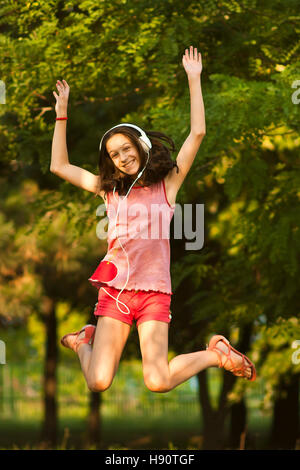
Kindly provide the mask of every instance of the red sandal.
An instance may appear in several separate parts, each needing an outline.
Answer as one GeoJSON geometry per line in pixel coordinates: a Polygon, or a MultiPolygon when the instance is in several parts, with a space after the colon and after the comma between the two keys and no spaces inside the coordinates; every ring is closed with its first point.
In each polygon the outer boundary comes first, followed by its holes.
{"type": "Polygon", "coordinates": [[[250,381],[254,381],[256,378],[256,370],[254,365],[249,359],[249,358],[232,347],[229,342],[224,336],[218,335],[214,335],[211,339],[206,349],[217,353],[219,361],[219,368],[223,367],[227,370],[231,372],[235,375],[241,377],[246,378],[250,381]],[[232,351],[239,355],[243,359],[241,367],[236,367],[231,357],[231,351],[232,351]],[[221,341],[226,344],[228,348],[228,352],[226,353],[222,350],[217,348],[216,346],[219,341],[221,341]],[[251,366],[252,373],[250,377],[247,376],[245,371],[247,367],[251,366]],[[226,360],[222,366],[222,354],[226,356],[226,360]],[[229,366],[225,367],[228,361],[229,361],[229,366]],[[248,366],[246,363],[247,360],[248,366]]]}
{"type": "Polygon", "coordinates": [[[63,346],[69,348],[73,350],[77,353],[79,345],[83,343],[90,344],[92,345],[94,341],[94,337],[96,329],[97,328],[93,325],[85,325],[81,330],[76,332],[67,334],[62,337],[60,341],[63,346]],[[82,338],[76,340],[72,346],[71,346],[65,341],[67,337],[72,336],[80,336],[78,335],[84,331],[86,335],[82,338]]]}

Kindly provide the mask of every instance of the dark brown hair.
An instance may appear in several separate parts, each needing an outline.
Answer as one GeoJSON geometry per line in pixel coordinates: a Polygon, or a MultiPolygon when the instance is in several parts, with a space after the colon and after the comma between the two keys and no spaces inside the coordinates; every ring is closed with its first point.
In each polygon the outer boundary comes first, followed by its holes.
{"type": "MultiPolygon", "coordinates": [[[[103,189],[107,193],[113,190],[114,186],[120,195],[125,195],[138,175],[122,175],[117,167],[115,166],[106,149],[106,142],[114,134],[120,133],[128,137],[132,143],[137,149],[139,153],[141,162],[138,172],[143,169],[147,161],[147,153],[143,147],[139,139],[140,135],[139,131],[133,128],[126,126],[121,126],[111,130],[104,136],[99,156],[99,169],[100,183],[98,192],[103,189]]],[[[150,150],[148,163],[143,173],[142,178],[145,186],[160,182],[169,172],[175,165],[177,168],[177,174],[179,171],[177,164],[171,157],[171,153],[176,151],[175,145],[172,139],[163,133],[154,131],[147,131],[143,129],[146,134],[149,138],[152,144],[152,148],[150,150]],[[169,148],[162,142],[166,142],[171,146],[169,148]]]]}

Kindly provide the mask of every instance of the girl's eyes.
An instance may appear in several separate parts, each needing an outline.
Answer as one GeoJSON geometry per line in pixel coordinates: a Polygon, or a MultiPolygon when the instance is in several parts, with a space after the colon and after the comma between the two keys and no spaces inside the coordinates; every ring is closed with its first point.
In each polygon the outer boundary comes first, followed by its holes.
{"type": "MultiPolygon", "coordinates": [[[[125,147],[124,150],[126,150],[126,151],[130,149],[130,147],[125,147]]],[[[114,158],[118,155],[116,154],[115,154],[111,157],[114,158]]]]}

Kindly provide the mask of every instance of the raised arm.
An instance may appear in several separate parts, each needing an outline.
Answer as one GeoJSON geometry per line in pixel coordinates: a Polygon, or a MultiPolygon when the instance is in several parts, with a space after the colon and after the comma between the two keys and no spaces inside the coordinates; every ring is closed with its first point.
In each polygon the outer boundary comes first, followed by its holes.
{"type": "Polygon", "coordinates": [[[190,45],[190,50],[186,49],[182,61],[183,66],[187,74],[190,94],[190,108],[191,112],[190,116],[191,128],[188,136],[182,146],[178,154],[176,161],[179,168],[178,174],[175,166],[168,174],[165,181],[168,186],[168,191],[171,196],[172,200],[176,200],[176,195],[186,176],[190,169],[204,137],[206,133],[205,117],[205,113],[201,87],[201,80],[202,64],[201,53],[197,53],[197,49],[190,45]]]}
{"type": "MultiPolygon", "coordinates": [[[[69,182],[90,192],[97,193],[100,183],[100,177],[86,170],[74,165],[69,162],[67,147],[66,134],[67,120],[57,120],[55,126],[52,144],[50,171],[69,182]]],[[[70,88],[66,81],[57,81],[56,85],[59,93],[58,96],[55,91],[53,93],[56,99],[55,111],[57,117],[67,117],[68,100],[70,88]]],[[[98,193],[103,199],[104,192],[100,191],[98,193]]]]}

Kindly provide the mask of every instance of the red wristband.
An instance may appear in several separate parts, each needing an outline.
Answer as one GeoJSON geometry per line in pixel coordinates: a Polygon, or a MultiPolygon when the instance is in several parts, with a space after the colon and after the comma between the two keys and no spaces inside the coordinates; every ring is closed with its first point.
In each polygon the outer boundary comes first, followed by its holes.
{"type": "Polygon", "coordinates": [[[63,117],[59,118],[56,118],[56,120],[66,120],[69,118],[67,117],[63,117]]]}

